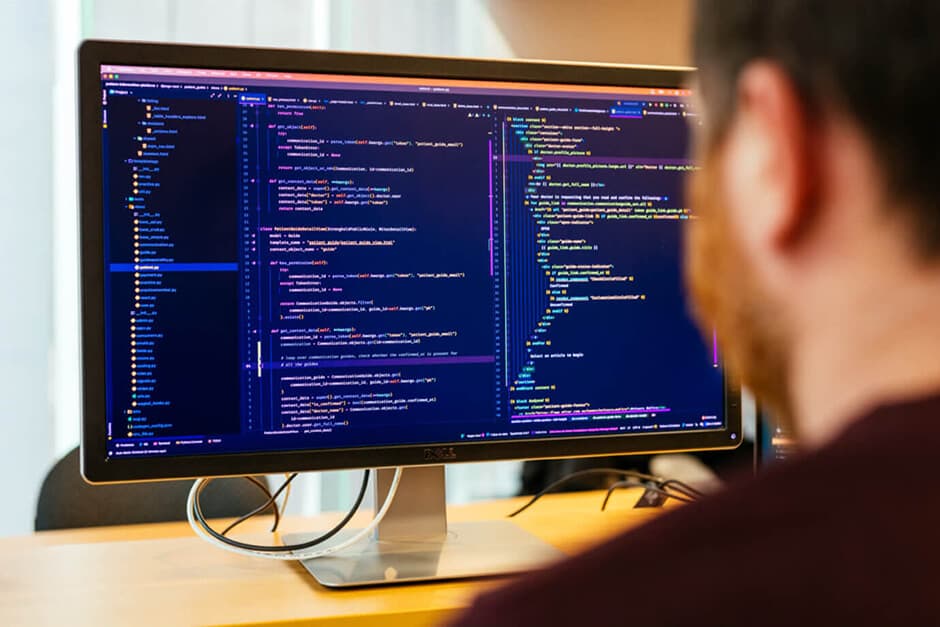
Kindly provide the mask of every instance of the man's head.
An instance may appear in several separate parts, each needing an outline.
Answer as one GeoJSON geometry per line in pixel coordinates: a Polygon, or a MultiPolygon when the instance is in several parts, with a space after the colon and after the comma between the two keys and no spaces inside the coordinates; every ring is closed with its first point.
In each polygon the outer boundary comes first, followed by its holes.
{"type": "Polygon", "coordinates": [[[940,21],[940,1],[918,0],[698,0],[694,38],[702,123],[696,138],[696,153],[703,167],[691,185],[693,207],[700,218],[691,224],[688,240],[687,273],[697,313],[703,324],[716,327],[730,368],[784,419],[798,413],[793,390],[798,367],[795,363],[809,343],[840,335],[839,325],[868,324],[872,329],[897,317],[877,302],[892,298],[892,287],[940,260],[940,120],[934,95],[940,75],[940,41],[932,31],[940,21]]]}

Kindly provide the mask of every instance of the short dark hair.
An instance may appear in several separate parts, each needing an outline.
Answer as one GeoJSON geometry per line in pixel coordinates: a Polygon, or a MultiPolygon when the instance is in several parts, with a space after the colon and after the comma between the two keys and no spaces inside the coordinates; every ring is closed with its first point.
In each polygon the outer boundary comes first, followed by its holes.
{"type": "Polygon", "coordinates": [[[742,69],[752,60],[765,59],[777,63],[789,76],[808,110],[834,105],[852,116],[871,142],[885,176],[888,192],[912,209],[913,226],[923,252],[932,257],[940,256],[940,96],[940,34],[940,0],[697,0],[694,33],[694,57],[700,69],[701,94],[708,113],[711,136],[721,137],[733,115],[737,79],[742,69]]]}

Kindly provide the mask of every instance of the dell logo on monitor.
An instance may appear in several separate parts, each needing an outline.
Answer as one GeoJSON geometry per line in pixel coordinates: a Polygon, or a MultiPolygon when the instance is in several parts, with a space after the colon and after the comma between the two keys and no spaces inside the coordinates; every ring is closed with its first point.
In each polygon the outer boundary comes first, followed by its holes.
{"type": "Polygon", "coordinates": [[[454,447],[439,447],[435,448],[424,448],[424,461],[442,461],[457,460],[457,454],[454,447]]]}

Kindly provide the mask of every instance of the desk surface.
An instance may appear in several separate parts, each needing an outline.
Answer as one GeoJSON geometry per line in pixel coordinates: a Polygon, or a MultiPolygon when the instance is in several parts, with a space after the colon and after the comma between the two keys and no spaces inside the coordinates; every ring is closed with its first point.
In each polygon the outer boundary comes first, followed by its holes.
{"type": "MultiPolygon", "coordinates": [[[[196,538],[186,523],[155,524],[39,533],[31,536],[0,539],[0,625],[136,625],[292,625],[344,627],[367,625],[435,625],[453,612],[468,605],[477,593],[504,580],[492,579],[333,591],[320,587],[299,564],[238,556],[218,549],[196,538]]],[[[602,492],[550,495],[513,520],[523,528],[568,554],[652,518],[657,510],[631,508],[641,493],[638,489],[619,491],[605,513],[600,511],[602,492]]],[[[452,522],[501,518],[524,502],[521,498],[449,507],[452,522]]],[[[289,518],[282,522],[283,533],[325,529],[338,517],[326,515],[314,518],[289,518]]],[[[270,536],[261,533],[269,517],[244,524],[246,537],[259,542],[270,542],[270,536]]]]}

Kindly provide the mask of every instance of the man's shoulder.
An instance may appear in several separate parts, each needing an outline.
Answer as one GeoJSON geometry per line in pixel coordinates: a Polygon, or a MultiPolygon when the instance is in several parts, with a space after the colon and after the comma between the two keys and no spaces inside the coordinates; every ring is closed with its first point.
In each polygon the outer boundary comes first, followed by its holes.
{"type": "MultiPolygon", "coordinates": [[[[671,511],[644,525],[544,571],[531,574],[482,598],[461,625],[537,624],[541,627],[573,624],[589,616],[593,625],[639,624],[768,625],[825,617],[843,624],[849,620],[863,626],[880,617],[914,616],[928,609],[940,616],[940,603],[931,591],[940,581],[931,567],[940,561],[940,543],[932,538],[940,522],[940,506],[929,497],[932,476],[925,472],[909,477],[940,432],[940,404],[935,405],[938,421],[927,439],[911,438],[906,448],[898,438],[881,439],[882,425],[862,425],[825,449],[785,462],[756,478],[745,479],[702,501],[671,511]],[[903,468],[906,476],[894,476],[891,468],[903,468]]],[[[927,408],[922,407],[899,412],[915,423],[927,408]]]]}

